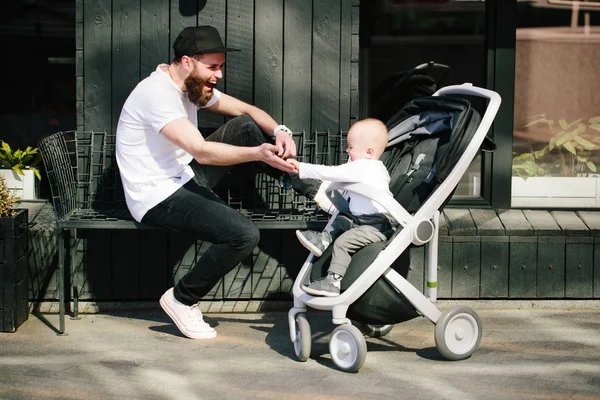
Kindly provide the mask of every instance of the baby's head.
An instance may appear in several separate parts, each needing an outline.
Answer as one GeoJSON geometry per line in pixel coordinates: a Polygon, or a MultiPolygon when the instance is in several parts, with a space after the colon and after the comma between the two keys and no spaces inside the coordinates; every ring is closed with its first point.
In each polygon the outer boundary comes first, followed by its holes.
{"type": "Polygon", "coordinates": [[[353,124],[348,133],[347,140],[347,152],[351,160],[354,161],[361,159],[371,159],[378,160],[386,148],[388,141],[388,132],[384,123],[377,119],[370,118],[359,121],[353,124]]]}

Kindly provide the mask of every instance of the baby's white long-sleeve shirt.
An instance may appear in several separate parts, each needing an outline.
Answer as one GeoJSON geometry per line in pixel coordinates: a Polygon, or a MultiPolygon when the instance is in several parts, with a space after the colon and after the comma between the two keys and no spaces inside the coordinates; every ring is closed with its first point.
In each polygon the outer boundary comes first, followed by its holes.
{"type": "MultiPolygon", "coordinates": [[[[300,163],[299,170],[299,176],[303,179],[309,178],[333,182],[341,182],[364,183],[391,194],[389,190],[390,177],[388,172],[383,163],[379,160],[361,159],[336,166],[329,166],[304,163],[300,163]]],[[[359,215],[381,213],[388,213],[381,205],[359,194],[349,193],[349,202],[350,212],[354,215],[359,215]]]]}

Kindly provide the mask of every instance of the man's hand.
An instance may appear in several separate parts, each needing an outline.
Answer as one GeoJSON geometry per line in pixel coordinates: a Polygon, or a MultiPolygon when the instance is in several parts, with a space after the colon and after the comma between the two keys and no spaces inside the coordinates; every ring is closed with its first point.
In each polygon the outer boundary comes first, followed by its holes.
{"type": "Polygon", "coordinates": [[[285,159],[296,156],[296,145],[293,139],[290,135],[285,132],[280,131],[276,136],[275,145],[277,150],[276,151],[277,155],[282,158],[285,159]]]}
{"type": "Polygon", "coordinates": [[[295,172],[295,167],[291,164],[279,156],[277,152],[277,146],[272,144],[264,143],[259,146],[259,160],[273,167],[286,172],[295,172]]]}

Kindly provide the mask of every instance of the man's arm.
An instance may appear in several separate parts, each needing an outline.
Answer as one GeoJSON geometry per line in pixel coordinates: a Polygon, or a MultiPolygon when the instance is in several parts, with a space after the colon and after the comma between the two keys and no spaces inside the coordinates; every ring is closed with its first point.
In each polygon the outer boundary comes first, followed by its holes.
{"type": "Polygon", "coordinates": [[[169,140],[186,151],[196,159],[200,164],[215,165],[232,165],[254,161],[261,161],[278,169],[289,172],[293,172],[295,168],[276,155],[276,146],[266,143],[260,146],[252,147],[248,147],[234,146],[222,143],[206,141],[195,126],[186,118],[179,118],[169,123],[161,129],[161,133],[169,140]]]}
{"type": "MultiPolygon", "coordinates": [[[[213,105],[206,109],[232,117],[243,115],[248,115],[253,119],[263,132],[270,136],[273,135],[275,128],[279,126],[277,122],[267,113],[261,109],[255,106],[242,101],[234,97],[221,93],[219,100],[213,105]]],[[[285,132],[281,132],[276,135],[275,145],[277,148],[277,154],[283,158],[294,157],[296,154],[296,145],[290,135],[285,132]],[[283,149],[285,146],[285,154],[283,149]]]]}

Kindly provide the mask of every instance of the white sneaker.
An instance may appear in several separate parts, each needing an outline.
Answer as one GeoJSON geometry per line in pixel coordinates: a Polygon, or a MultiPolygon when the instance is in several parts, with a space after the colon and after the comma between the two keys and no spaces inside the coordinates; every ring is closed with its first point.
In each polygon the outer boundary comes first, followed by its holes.
{"type": "Polygon", "coordinates": [[[181,332],[186,336],[193,339],[209,339],[216,338],[217,334],[216,330],[204,322],[202,314],[197,304],[190,306],[181,303],[174,297],[173,288],[169,288],[160,299],[160,304],[163,309],[175,323],[181,332]]]}

